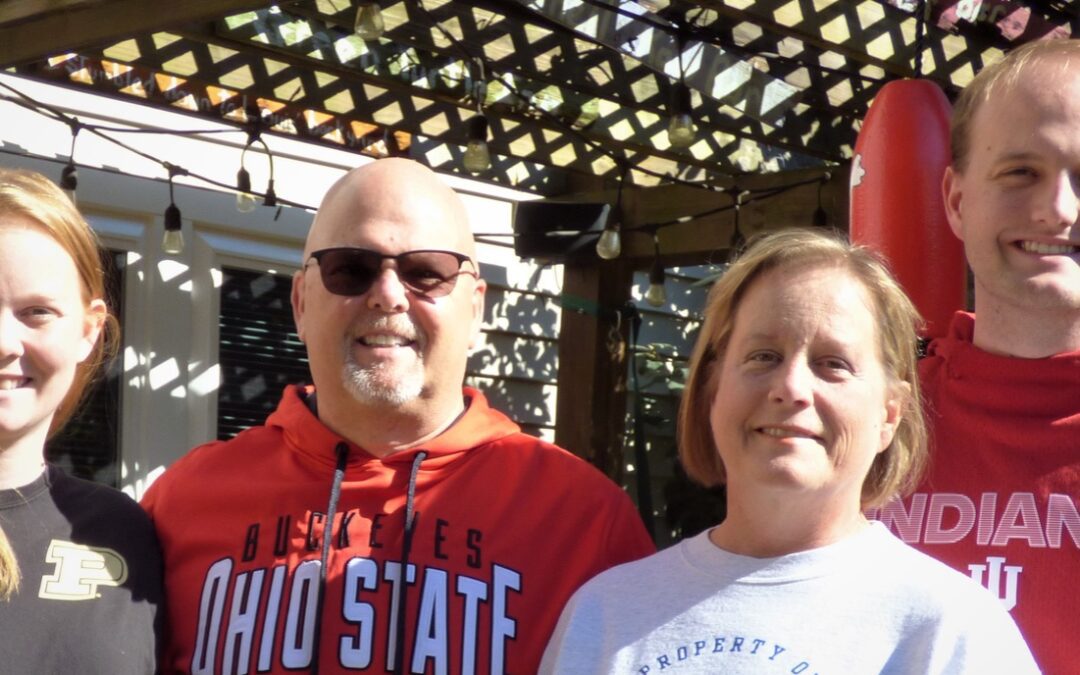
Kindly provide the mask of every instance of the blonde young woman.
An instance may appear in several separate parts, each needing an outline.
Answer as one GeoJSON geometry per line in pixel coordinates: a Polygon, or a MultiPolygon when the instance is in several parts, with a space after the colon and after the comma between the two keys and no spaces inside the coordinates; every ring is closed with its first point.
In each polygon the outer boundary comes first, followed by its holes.
{"type": "Polygon", "coordinates": [[[1038,670],[1015,625],[996,598],[967,577],[901,543],[879,523],[871,524],[862,513],[905,492],[918,478],[927,451],[916,373],[916,310],[880,262],[865,250],[811,231],[783,231],[761,239],[727,270],[711,291],[701,332],[693,353],[679,420],[680,457],[690,476],[705,485],[726,485],[727,516],[718,526],[650,557],[606,571],[583,586],[568,603],[544,656],[541,673],[875,674],[1034,673],[1038,670]]]}
{"type": "Polygon", "coordinates": [[[135,502],[114,489],[70,477],[45,461],[45,444],[67,421],[103,361],[115,351],[116,325],[104,302],[104,282],[99,249],[93,232],[60,189],[40,174],[0,168],[0,671],[7,673],[107,673],[111,675],[151,673],[156,669],[157,617],[161,594],[161,558],[151,523],[135,502]]]}

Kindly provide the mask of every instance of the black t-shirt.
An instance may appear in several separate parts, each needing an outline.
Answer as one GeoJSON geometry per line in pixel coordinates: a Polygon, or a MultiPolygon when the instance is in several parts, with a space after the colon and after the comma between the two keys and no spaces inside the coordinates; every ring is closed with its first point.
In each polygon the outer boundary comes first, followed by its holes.
{"type": "Polygon", "coordinates": [[[123,675],[154,673],[162,612],[162,567],[160,551],[151,521],[131,498],[112,488],[73,478],[51,465],[36,481],[15,490],[0,490],[0,525],[9,540],[23,575],[19,590],[8,602],[0,601],[0,672],[10,675],[64,673],[123,675]]]}

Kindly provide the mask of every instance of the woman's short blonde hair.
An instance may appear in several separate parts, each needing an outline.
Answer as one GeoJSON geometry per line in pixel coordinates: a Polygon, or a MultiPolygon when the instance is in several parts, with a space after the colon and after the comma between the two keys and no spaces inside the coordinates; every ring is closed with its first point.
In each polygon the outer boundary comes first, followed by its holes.
{"type": "Polygon", "coordinates": [[[716,378],[732,332],[739,305],[751,284],[768,271],[778,269],[843,268],[863,286],[872,300],[879,339],[879,356],[890,382],[908,384],[900,421],[890,447],[877,455],[862,487],[862,508],[870,508],[884,504],[896,496],[907,494],[919,481],[927,458],[926,430],[917,375],[917,329],[922,322],[916,309],[878,256],[864,247],[850,244],[842,238],[813,230],[787,229],[752,239],[742,255],[732,263],[710,290],[704,314],[704,321],[690,360],[688,381],[680,406],[678,422],[679,455],[689,477],[708,487],[724,484],[727,476],[709,424],[709,412],[717,385],[716,378]]]}

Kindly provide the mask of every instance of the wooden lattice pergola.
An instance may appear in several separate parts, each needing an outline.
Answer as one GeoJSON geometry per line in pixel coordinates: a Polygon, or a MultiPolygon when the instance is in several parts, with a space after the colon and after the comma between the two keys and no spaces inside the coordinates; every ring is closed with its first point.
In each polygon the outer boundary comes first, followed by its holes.
{"type": "Polygon", "coordinates": [[[377,156],[406,154],[443,173],[461,173],[470,119],[482,112],[490,124],[491,169],[475,177],[551,198],[612,201],[620,178],[625,177],[621,216],[624,235],[623,256],[616,261],[582,260],[567,265],[565,291],[585,303],[564,311],[560,361],[568,385],[592,400],[560,398],[557,440],[604,465],[621,421],[624,364],[612,363],[605,346],[609,317],[579,307],[618,307],[626,300],[632,272],[651,263],[657,242],[665,264],[701,262],[757,229],[809,224],[822,185],[834,226],[846,223],[847,171],[861,120],[879,89],[890,79],[921,76],[934,80],[951,96],[1012,45],[1031,39],[1077,35],[1080,5],[1066,0],[707,0],[700,2],[641,0],[379,0],[386,30],[379,39],[362,40],[353,29],[359,0],[297,0],[272,3],[249,0],[13,0],[0,3],[0,66],[13,73],[246,126],[258,119],[262,130],[377,156]],[[697,139],[687,148],[671,147],[667,131],[672,96],[681,81],[688,86],[697,139]],[[775,198],[755,200],[741,208],[738,233],[730,204],[744,189],[759,194],[798,184],[775,198]],[[655,226],[709,211],[714,213],[659,229],[655,226]]]}

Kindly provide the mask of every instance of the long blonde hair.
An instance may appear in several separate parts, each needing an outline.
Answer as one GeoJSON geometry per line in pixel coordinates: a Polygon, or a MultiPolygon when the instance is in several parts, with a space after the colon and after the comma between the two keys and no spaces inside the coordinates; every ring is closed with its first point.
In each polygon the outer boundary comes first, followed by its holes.
{"type": "MultiPolygon", "coordinates": [[[[57,242],[71,257],[78,273],[84,305],[105,297],[105,285],[100,246],[96,235],[66,195],[51,181],[41,174],[30,171],[0,168],[0,218],[13,216],[28,219],[57,242]]],[[[73,383],[55,413],[48,432],[50,438],[57,433],[71,416],[103,364],[115,355],[118,343],[119,327],[114,317],[107,315],[101,334],[87,359],[77,365],[73,383]]],[[[0,600],[7,600],[17,591],[21,577],[17,561],[6,536],[0,528],[0,600]]]]}

